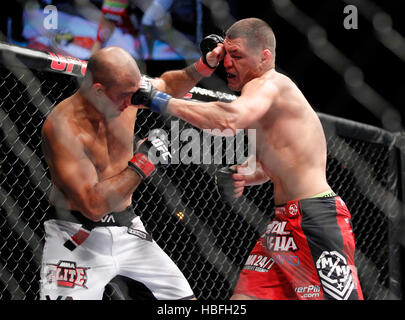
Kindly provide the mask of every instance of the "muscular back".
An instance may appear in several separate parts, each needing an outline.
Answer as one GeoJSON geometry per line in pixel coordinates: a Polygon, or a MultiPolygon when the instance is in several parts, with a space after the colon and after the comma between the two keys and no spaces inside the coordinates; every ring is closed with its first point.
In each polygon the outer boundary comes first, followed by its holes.
{"type": "MultiPolygon", "coordinates": [[[[85,212],[88,206],[97,206],[90,198],[101,183],[110,179],[113,185],[113,179],[127,168],[128,160],[132,157],[134,128],[137,108],[128,108],[117,117],[103,120],[87,110],[80,95],[76,94],[57,105],[49,115],[44,124],[42,132],[43,138],[43,149],[46,161],[50,170],[53,186],[50,196],[50,202],[57,206],[85,212]]],[[[112,192],[111,197],[121,197],[112,208],[116,211],[122,210],[131,203],[131,193],[116,193],[112,192]]],[[[112,203],[115,199],[101,199],[112,203]]]]}
{"type": "Polygon", "coordinates": [[[257,157],[266,173],[274,184],[274,195],[276,203],[280,204],[293,199],[309,197],[321,192],[326,191],[329,187],[326,181],[326,142],[322,126],[318,117],[301,92],[289,78],[273,70],[263,75],[265,80],[270,81],[276,86],[278,93],[267,112],[256,122],[251,125],[257,130],[257,157]]]}

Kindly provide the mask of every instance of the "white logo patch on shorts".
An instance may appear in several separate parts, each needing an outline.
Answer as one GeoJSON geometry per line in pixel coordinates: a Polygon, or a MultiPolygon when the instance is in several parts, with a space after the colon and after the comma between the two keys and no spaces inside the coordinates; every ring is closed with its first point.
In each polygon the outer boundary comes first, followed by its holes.
{"type": "Polygon", "coordinates": [[[130,228],[129,226],[127,232],[132,235],[136,236],[144,240],[146,240],[152,242],[152,238],[147,232],[134,228],[136,227],[131,226],[130,228]]]}
{"type": "Polygon", "coordinates": [[[340,300],[347,300],[354,288],[354,282],[351,271],[350,266],[348,266],[346,259],[339,252],[335,251],[324,251],[316,262],[316,266],[323,288],[325,292],[334,298],[340,300]]]}

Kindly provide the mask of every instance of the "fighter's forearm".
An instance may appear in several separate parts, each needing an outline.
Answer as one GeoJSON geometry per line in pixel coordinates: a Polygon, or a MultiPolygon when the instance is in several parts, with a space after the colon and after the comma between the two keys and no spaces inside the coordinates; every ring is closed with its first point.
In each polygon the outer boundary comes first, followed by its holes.
{"type": "Polygon", "coordinates": [[[203,77],[197,72],[195,70],[193,66],[190,66],[180,70],[174,70],[168,71],[164,73],[159,78],[164,81],[164,86],[163,91],[169,94],[174,97],[181,98],[191,90],[203,77]]]}
{"type": "Polygon", "coordinates": [[[257,161],[255,156],[253,155],[248,158],[246,162],[239,166],[237,170],[239,174],[244,174],[245,185],[249,186],[262,184],[270,180],[270,179],[263,169],[261,163],[257,161]]]}
{"type": "Polygon", "coordinates": [[[107,214],[117,210],[126,201],[130,198],[132,194],[140,184],[142,180],[138,174],[129,168],[127,168],[117,175],[101,181],[94,185],[92,189],[89,193],[89,201],[82,210],[82,213],[88,218],[94,221],[99,221],[107,214]]]}
{"type": "Polygon", "coordinates": [[[236,123],[237,115],[234,110],[230,105],[231,104],[216,101],[210,102],[199,102],[177,99],[170,99],[167,110],[171,114],[201,129],[207,129],[218,130],[218,135],[235,135],[237,130],[235,123],[236,123]]]}
{"type": "Polygon", "coordinates": [[[161,86],[160,89],[158,83],[157,88],[175,97],[182,97],[187,93],[204,77],[210,77],[215,70],[218,64],[223,58],[224,52],[221,46],[217,46],[220,37],[214,37],[210,36],[205,38],[201,43],[203,48],[202,51],[203,56],[197,61],[184,69],[168,71],[162,74],[159,80],[161,86]]]}
{"type": "Polygon", "coordinates": [[[246,186],[259,185],[269,181],[270,180],[269,178],[262,169],[263,168],[259,168],[253,173],[255,174],[247,175],[245,176],[246,180],[246,186]]]}
{"type": "Polygon", "coordinates": [[[92,204],[93,215],[92,220],[99,220],[107,213],[116,210],[131,199],[131,195],[138,186],[142,180],[147,179],[156,169],[159,164],[165,163],[169,163],[171,156],[166,142],[160,139],[160,131],[155,128],[155,133],[146,139],[140,141],[137,145],[136,151],[133,156],[128,162],[128,167],[124,169],[119,173],[109,178],[97,182],[91,187],[92,195],[92,204]],[[155,155],[151,159],[150,155],[155,155]]]}
{"type": "Polygon", "coordinates": [[[92,54],[94,53],[104,44],[110,39],[115,30],[115,24],[107,19],[105,18],[104,14],[101,14],[97,31],[97,34],[95,43],[92,49],[92,54]]]}

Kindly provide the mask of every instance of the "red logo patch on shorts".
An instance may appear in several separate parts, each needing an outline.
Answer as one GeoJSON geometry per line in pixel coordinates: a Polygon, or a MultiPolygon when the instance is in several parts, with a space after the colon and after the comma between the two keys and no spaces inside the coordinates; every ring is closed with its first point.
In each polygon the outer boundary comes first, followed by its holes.
{"type": "Polygon", "coordinates": [[[293,216],[297,215],[298,211],[298,208],[296,204],[290,204],[288,208],[288,210],[289,214],[293,216]]]}
{"type": "Polygon", "coordinates": [[[59,286],[72,288],[75,286],[79,286],[87,288],[85,285],[87,281],[87,274],[86,270],[91,269],[87,267],[77,267],[75,262],[69,261],[65,261],[61,260],[56,264],[47,264],[46,275],[46,280],[48,285],[55,285],[59,286]]]}

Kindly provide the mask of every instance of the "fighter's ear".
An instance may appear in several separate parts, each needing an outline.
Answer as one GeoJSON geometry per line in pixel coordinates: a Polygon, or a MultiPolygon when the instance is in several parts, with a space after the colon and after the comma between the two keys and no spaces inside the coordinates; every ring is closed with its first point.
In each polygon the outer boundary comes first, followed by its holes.
{"type": "Polygon", "coordinates": [[[268,49],[263,49],[261,53],[261,62],[263,66],[266,66],[271,64],[272,58],[272,52],[268,49]]]}
{"type": "Polygon", "coordinates": [[[92,85],[93,93],[97,95],[105,94],[104,93],[104,89],[105,89],[103,85],[100,83],[93,83],[92,85]]]}

